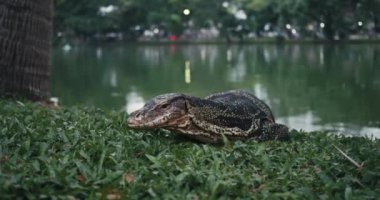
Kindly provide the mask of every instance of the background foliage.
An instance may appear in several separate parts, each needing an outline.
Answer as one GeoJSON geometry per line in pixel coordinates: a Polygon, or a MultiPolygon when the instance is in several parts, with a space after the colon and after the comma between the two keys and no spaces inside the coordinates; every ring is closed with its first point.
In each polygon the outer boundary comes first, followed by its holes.
{"type": "Polygon", "coordinates": [[[290,29],[286,30],[286,24],[291,24],[293,28],[304,37],[317,37],[318,31],[323,33],[325,38],[333,39],[335,35],[345,39],[349,34],[365,34],[372,35],[380,31],[380,0],[332,0],[328,1],[310,0],[238,0],[228,1],[210,0],[206,1],[200,0],[88,0],[81,1],[66,0],[55,0],[55,32],[58,33],[83,39],[98,38],[103,34],[113,32],[122,33],[127,40],[134,40],[146,30],[152,30],[159,27],[164,37],[173,34],[179,36],[187,29],[198,30],[202,28],[215,27],[221,32],[221,36],[227,39],[232,36],[243,38],[253,33],[260,36],[267,26],[266,31],[275,31],[281,35],[289,34],[290,29]],[[99,8],[114,5],[113,11],[105,14],[100,14],[99,8]],[[243,11],[247,17],[240,18],[236,16],[237,11],[243,11]],[[182,13],[185,8],[190,9],[191,13],[187,16],[182,13]],[[319,27],[321,23],[325,24],[323,28],[319,27]],[[362,25],[357,24],[362,21],[362,25]]]}

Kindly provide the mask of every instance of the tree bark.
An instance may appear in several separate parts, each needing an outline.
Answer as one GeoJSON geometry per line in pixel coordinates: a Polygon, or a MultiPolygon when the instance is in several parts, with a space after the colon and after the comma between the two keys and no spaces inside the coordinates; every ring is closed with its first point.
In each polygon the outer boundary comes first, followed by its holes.
{"type": "Polygon", "coordinates": [[[40,100],[44,99],[50,95],[49,88],[50,64],[51,66],[50,56],[52,25],[53,0],[0,0],[0,95],[24,96],[33,100],[40,100]]]}

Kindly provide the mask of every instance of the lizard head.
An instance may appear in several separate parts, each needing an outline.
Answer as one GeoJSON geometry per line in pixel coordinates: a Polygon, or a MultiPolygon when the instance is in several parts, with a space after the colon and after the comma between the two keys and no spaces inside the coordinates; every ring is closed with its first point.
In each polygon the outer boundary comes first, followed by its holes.
{"type": "Polygon", "coordinates": [[[187,104],[186,102],[187,100],[185,95],[176,93],[170,93],[157,96],[148,102],[140,109],[131,113],[128,118],[128,125],[133,128],[164,128],[169,127],[169,128],[186,126],[189,120],[188,113],[187,104]]]}

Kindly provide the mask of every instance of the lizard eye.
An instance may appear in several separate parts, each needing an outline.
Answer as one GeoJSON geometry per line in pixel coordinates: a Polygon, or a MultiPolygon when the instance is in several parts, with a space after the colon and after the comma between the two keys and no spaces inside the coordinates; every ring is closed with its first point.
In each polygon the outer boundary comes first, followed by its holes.
{"type": "Polygon", "coordinates": [[[160,108],[165,109],[169,107],[169,104],[167,103],[160,106],[162,107],[160,108]]]}

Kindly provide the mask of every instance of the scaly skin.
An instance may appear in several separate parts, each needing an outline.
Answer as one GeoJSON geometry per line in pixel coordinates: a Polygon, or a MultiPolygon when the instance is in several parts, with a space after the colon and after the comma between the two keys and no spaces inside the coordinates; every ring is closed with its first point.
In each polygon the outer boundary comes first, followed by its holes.
{"type": "Polygon", "coordinates": [[[223,135],[232,140],[245,140],[252,139],[261,141],[274,139],[285,140],[289,138],[287,126],[275,123],[272,113],[267,105],[252,94],[246,91],[234,90],[225,92],[213,94],[203,99],[182,94],[176,93],[164,94],[156,97],[144,105],[144,107],[130,114],[128,121],[129,126],[133,128],[139,128],[152,129],[161,128],[170,130],[198,141],[209,143],[219,143],[223,142],[223,135]]]}

